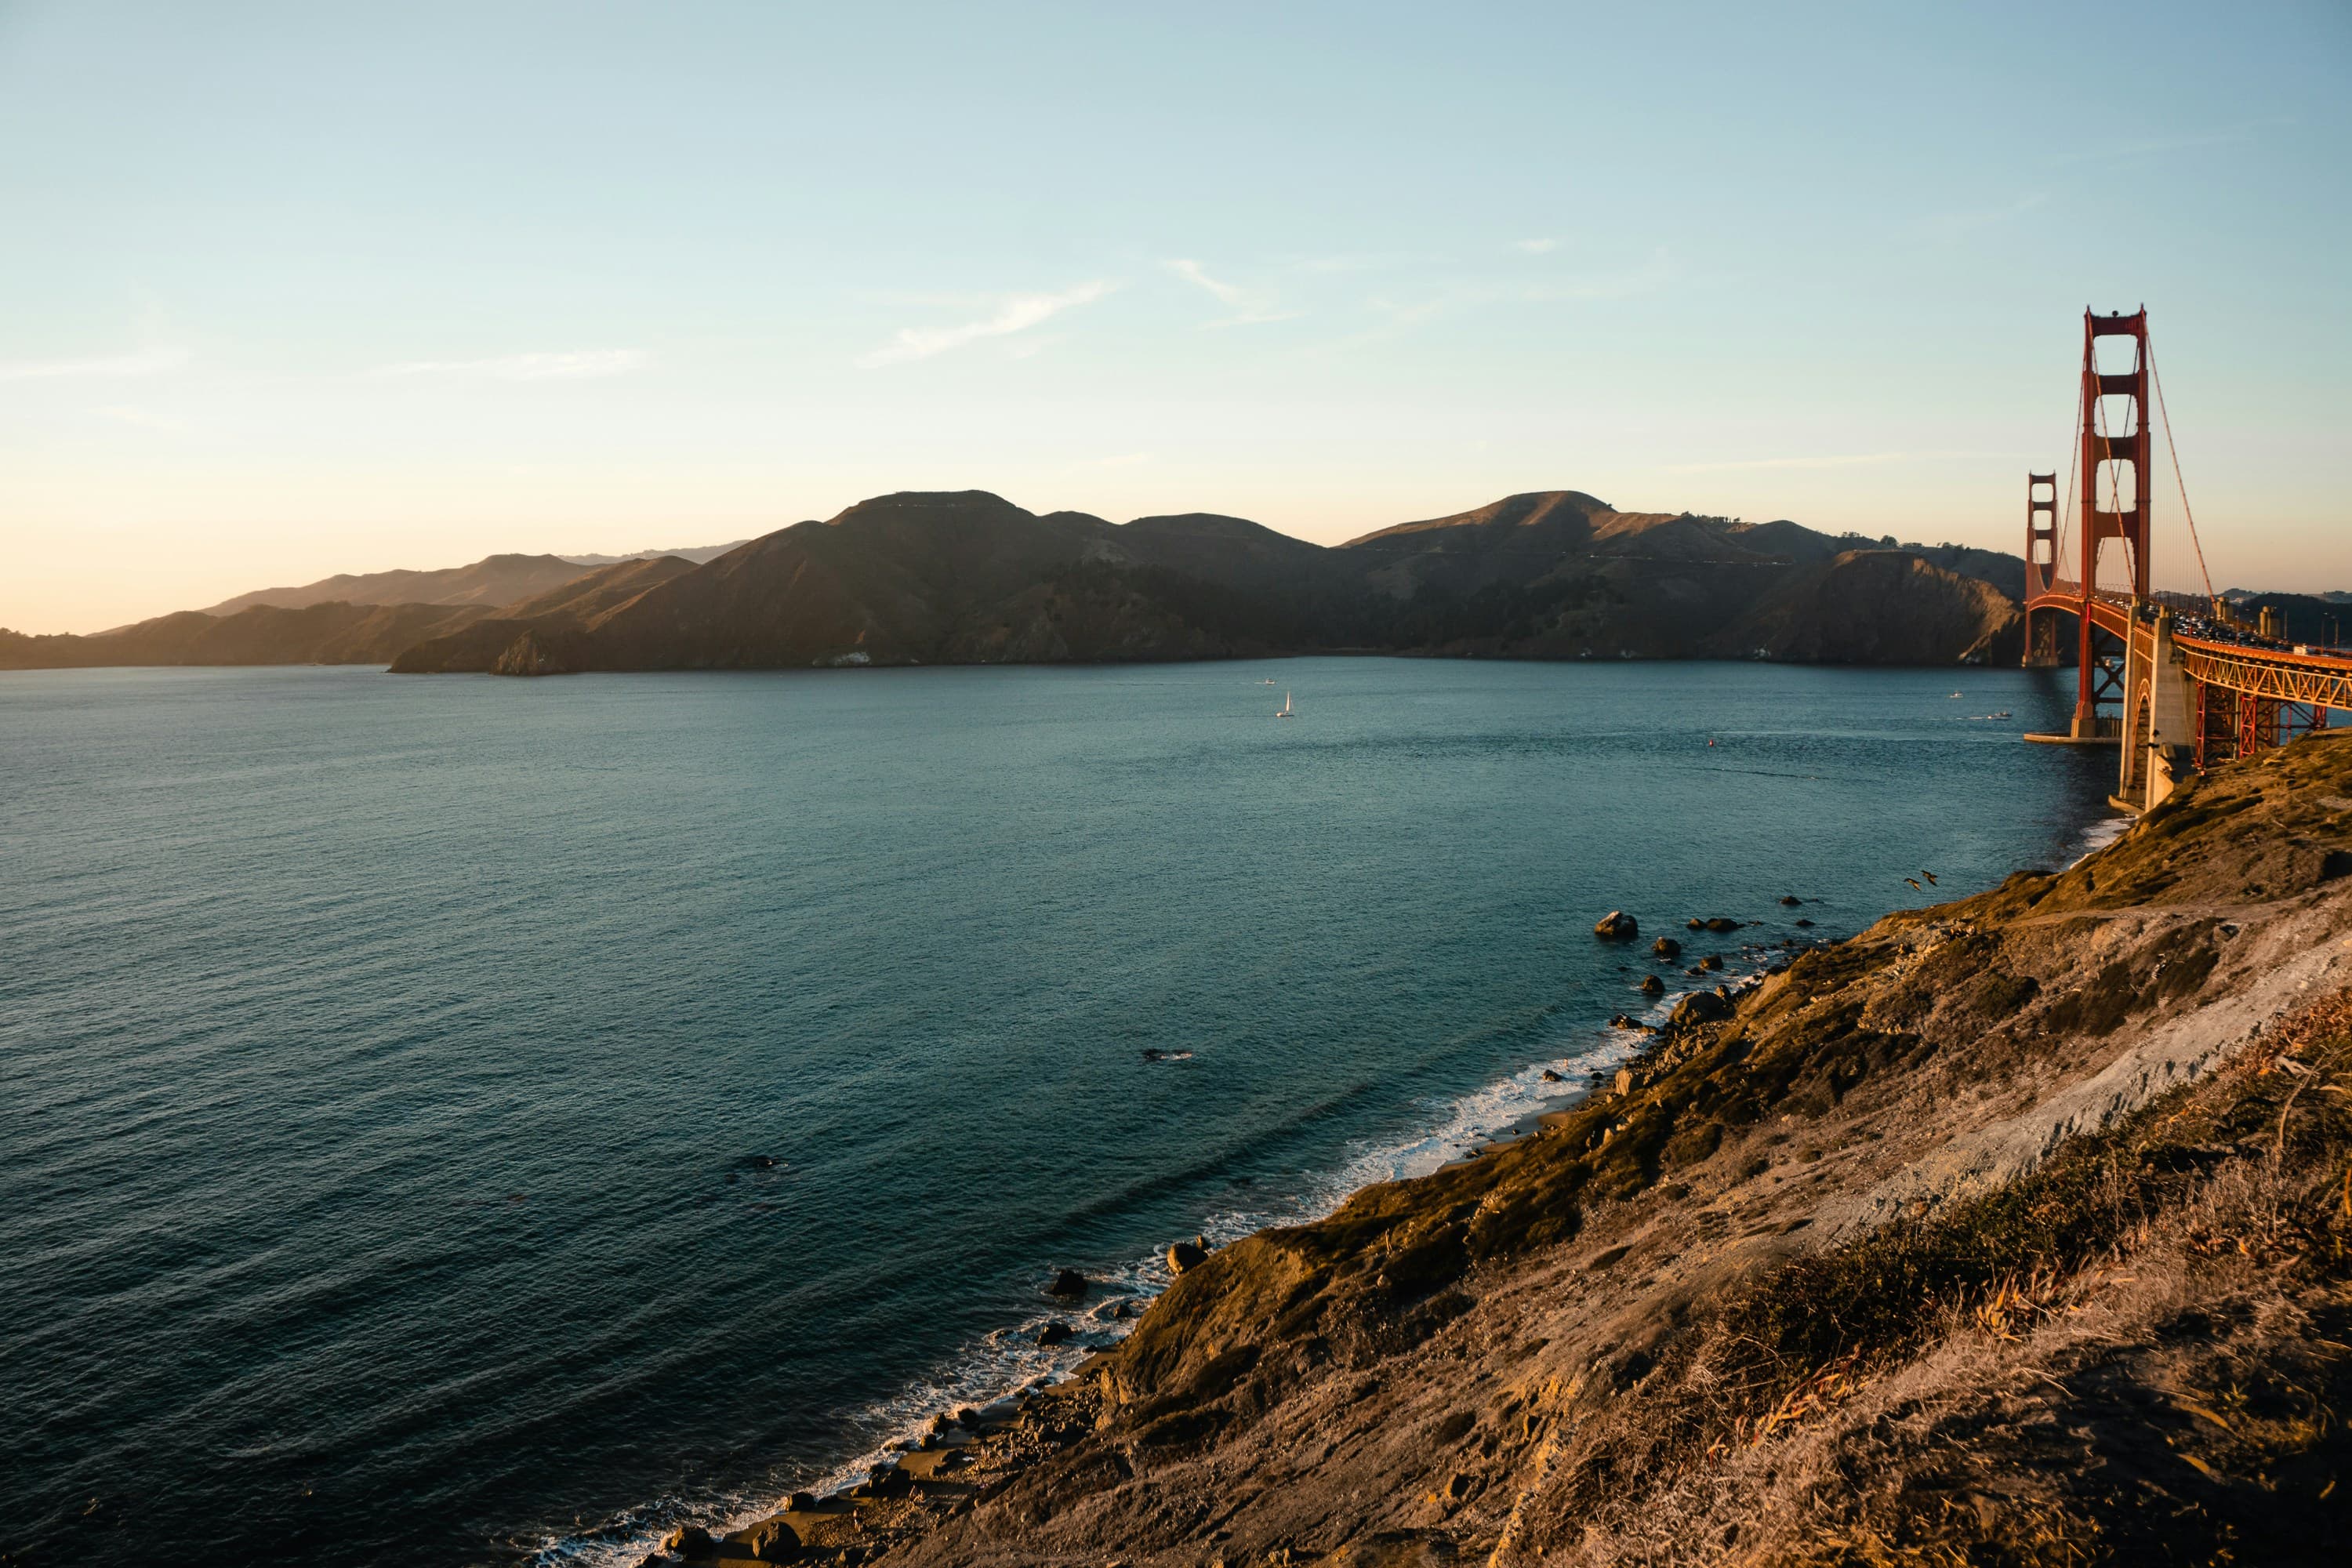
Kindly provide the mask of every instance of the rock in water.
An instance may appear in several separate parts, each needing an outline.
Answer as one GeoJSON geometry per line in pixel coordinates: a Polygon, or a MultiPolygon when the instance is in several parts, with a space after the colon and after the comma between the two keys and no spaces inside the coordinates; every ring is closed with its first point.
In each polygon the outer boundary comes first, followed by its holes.
{"type": "Polygon", "coordinates": [[[1722,932],[1738,930],[1741,925],[1740,921],[1724,917],[1713,917],[1706,921],[1704,928],[1710,931],[1722,932]]]}
{"type": "Polygon", "coordinates": [[[1638,924],[1634,918],[1620,910],[1612,910],[1597,921],[1593,929],[1595,936],[1603,940],[1619,941],[1632,940],[1638,935],[1638,924]]]}
{"type": "Polygon", "coordinates": [[[1645,975],[1637,988],[1645,994],[1654,996],[1663,994],[1665,988],[1663,980],[1655,973],[1645,975]]]}
{"type": "Polygon", "coordinates": [[[1671,960],[1678,957],[1682,950],[1681,945],[1677,941],[1669,937],[1661,936],[1653,943],[1654,955],[1662,959],[1671,960]]]}
{"type": "Polygon", "coordinates": [[[1720,955],[1710,953],[1702,960],[1702,967],[1708,971],[1720,971],[1723,967],[1723,961],[1720,955]]]}
{"type": "Polygon", "coordinates": [[[1048,1347],[1063,1343],[1072,1337],[1073,1331],[1067,1323],[1054,1321],[1046,1325],[1039,1333],[1036,1342],[1041,1347],[1048,1347]]]}
{"type": "Polygon", "coordinates": [[[1563,1076],[1556,1070],[1547,1068],[1541,1072],[1541,1080],[1549,1083],[1556,1083],[1565,1081],[1563,1076]]]}
{"type": "Polygon", "coordinates": [[[1686,928],[1693,931],[1699,931],[1706,929],[1707,922],[1703,919],[1695,917],[1685,921],[1686,928]]]}
{"type": "Polygon", "coordinates": [[[801,1554],[801,1542],[796,1531],[781,1521],[772,1520],[756,1526],[749,1534],[751,1556],[757,1561],[773,1563],[792,1562],[801,1554]]]}
{"type": "Polygon", "coordinates": [[[664,1551],[671,1555],[692,1559],[708,1558],[717,1556],[717,1543],[708,1530],[698,1525],[684,1525],[672,1531],[663,1541],[664,1551]]]}
{"type": "Polygon", "coordinates": [[[1207,1257],[1207,1250],[1202,1239],[1197,1237],[1190,1242],[1179,1241],[1167,1249],[1166,1259],[1172,1272],[1180,1276],[1204,1262],[1207,1257]]]}
{"type": "Polygon", "coordinates": [[[1086,1294],[1088,1283],[1085,1276],[1076,1270],[1066,1268],[1059,1270],[1048,1292],[1057,1297],[1078,1298],[1086,1294]]]}
{"type": "Polygon", "coordinates": [[[1784,895],[1778,900],[1781,905],[1793,907],[1801,904],[1801,900],[1794,895],[1784,895]]]}

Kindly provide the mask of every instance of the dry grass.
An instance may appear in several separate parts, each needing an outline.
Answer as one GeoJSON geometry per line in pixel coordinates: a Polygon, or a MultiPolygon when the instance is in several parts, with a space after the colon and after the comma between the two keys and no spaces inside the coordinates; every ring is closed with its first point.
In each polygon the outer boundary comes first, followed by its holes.
{"type": "Polygon", "coordinates": [[[2342,1562],[2342,1529],[2352,1522],[2352,992],[2309,1008],[2215,1080],[2167,1098],[2106,1137],[2080,1140],[2032,1176],[1931,1224],[1895,1227],[1840,1253],[1788,1263],[1731,1298],[1633,1400],[1597,1415],[1585,1461],[1515,1556],[1582,1563],[1836,1564],[2043,1564],[2342,1562]]]}

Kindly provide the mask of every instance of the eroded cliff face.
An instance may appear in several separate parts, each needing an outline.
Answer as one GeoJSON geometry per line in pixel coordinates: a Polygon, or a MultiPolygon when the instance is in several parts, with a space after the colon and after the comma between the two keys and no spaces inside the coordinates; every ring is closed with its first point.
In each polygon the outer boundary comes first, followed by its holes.
{"type": "Polygon", "coordinates": [[[2352,742],[2319,738],[2223,771],[2175,797],[2116,845],[2063,874],[2021,873],[1987,894],[1886,919],[1853,940],[1809,952],[1738,996],[1728,1019],[1667,1031],[1622,1082],[1528,1137],[1422,1180],[1370,1188],[1323,1222],[1251,1237],[1182,1275],[1127,1340],[1000,1434],[892,1500],[844,1506],[825,1539],[923,1563],[2197,1562],[2329,1561],[2352,1454],[2352,742]]]}

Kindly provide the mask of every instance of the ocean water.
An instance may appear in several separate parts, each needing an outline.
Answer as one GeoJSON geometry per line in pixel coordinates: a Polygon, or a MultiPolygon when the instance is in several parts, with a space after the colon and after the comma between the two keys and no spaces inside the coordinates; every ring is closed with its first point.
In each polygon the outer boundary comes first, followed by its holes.
{"type": "Polygon", "coordinates": [[[1029,1342],[1057,1315],[1106,1342],[1111,1293],[1068,1313],[1041,1294],[1060,1266],[1147,1293],[1167,1241],[1318,1213],[1361,1182],[1430,1167],[1566,1089],[1605,1054],[1654,932],[1717,912],[1761,923],[1690,945],[1749,968],[1787,938],[1853,931],[1890,908],[1992,883],[2014,867],[2068,859],[2103,809],[2111,755],[2021,744],[2021,730],[2062,724],[2071,693],[2048,673],[1355,659],[1166,667],[404,679],[364,669],[110,670],[0,674],[0,1550],[30,1565],[145,1552],[192,1564],[629,1563],[674,1519],[733,1516],[826,1477],[932,1409],[999,1393],[1073,1356],[1029,1342]],[[1591,922],[1621,905],[1643,921],[1641,953],[1595,942],[1591,922]]]}

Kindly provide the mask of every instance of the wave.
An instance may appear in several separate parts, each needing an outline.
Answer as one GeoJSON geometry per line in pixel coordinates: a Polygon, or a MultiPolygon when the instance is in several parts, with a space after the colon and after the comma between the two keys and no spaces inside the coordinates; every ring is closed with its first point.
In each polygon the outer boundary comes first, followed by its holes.
{"type": "MultiPolygon", "coordinates": [[[[804,1489],[823,1496],[866,1479],[870,1468],[919,1439],[934,1416],[965,1407],[1003,1407],[1027,1389],[1065,1378],[1089,1354],[1115,1344],[1131,1331],[1141,1309],[1173,1282],[1163,1251],[1157,1251],[1091,1275],[1096,1300],[1085,1309],[1050,1307],[983,1335],[948,1360],[936,1374],[902,1388],[851,1416],[849,1426],[859,1434],[854,1456],[828,1468],[812,1467],[784,1485],[688,1502],[669,1497],[630,1510],[587,1531],[541,1540],[530,1560],[536,1568],[633,1568],[677,1522],[724,1511],[730,1531],[773,1514],[784,1494],[804,1489]],[[1049,1348],[1035,1342],[1047,1323],[1068,1324],[1073,1336],[1049,1348]]],[[[1580,1029],[1554,1054],[1463,1095],[1422,1102],[1430,1116],[1412,1132],[1385,1140],[1358,1140],[1331,1170],[1269,1196],[1265,1205],[1208,1210],[1197,1217],[1198,1233],[1220,1247],[1271,1226],[1300,1225],[1325,1217],[1366,1186],[1423,1175],[1531,1127],[1537,1118],[1580,1101],[1636,1052],[1648,1036],[1602,1026],[1580,1029]]],[[[1646,1024],[1663,1022],[1672,998],[1634,1016],[1646,1024]]]]}

